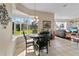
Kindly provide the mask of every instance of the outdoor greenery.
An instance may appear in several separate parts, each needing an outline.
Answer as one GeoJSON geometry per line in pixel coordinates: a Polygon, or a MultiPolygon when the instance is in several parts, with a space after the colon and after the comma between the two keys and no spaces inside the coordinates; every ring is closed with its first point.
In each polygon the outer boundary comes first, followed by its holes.
{"type": "MultiPolygon", "coordinates": [[[[32,30],[27,30],[26,29],[25,34],[32,34],[32,30]]],[[[17,35],[23,34],[22,30],[20,33],[20,31],[16,31],[16,35],[17,35]]]]}
{"type": "Polygon", "coordinates": [[[37,21],[33,21],[31,25],[30,24],[30,29],[32,29],[33,33],[37,33],[37,30],[38,26],[36,22],[37,21]]]}
{"type": "MultiPolygon", "coordinates": [[[[23,19],[24,23],[21,23],[21,29],[20,26],[20,22],[16,24],[16,30],[15,35],[19,35],[23,34],[22,30],[24,29],[25,30],[25,34],[32,34],[37,33],[37,31],[38,25],[36,21],[31,21],[33,22],[29,23],[29,20],[24,20],[23,19]],[[21,31],[20,32],[20,30],[21,30],[21,31]]],[[[14,34],[14,23],[12,23],[12,30],[13,32],[12,33],[14,34]]]]}

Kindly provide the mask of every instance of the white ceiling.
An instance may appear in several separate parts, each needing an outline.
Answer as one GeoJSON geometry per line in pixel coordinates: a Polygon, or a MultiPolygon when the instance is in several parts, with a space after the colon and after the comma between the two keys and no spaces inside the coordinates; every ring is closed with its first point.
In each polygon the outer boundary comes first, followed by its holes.
{"type": "Polygon", "coordinates": [[[22,12],[18,10],[16,10],[11,14],[16,17],[21,17],[25,18],[28,17],[33,18],[34,16],[29,15],[22,12]]]}
{"type": "Polygon", "coordinates": [[[29,16],[25,14],[18,10],[16,10],[13,12],[13,16],[20,17],[24,17],[29,16]]]}
{"type": "Polygon", "coordinates": [[[79,4],[77,3],[35,3],[37,4],[31,3],[25,3],[21,4],[28,8],[30,9],[42,11],[51,12],[53,13],[54,11],[55,15],[55,19],[70,19],[74,18],[79,17],[79,4]],[[36,9],[35,7],[36,4],[36,9]]]}

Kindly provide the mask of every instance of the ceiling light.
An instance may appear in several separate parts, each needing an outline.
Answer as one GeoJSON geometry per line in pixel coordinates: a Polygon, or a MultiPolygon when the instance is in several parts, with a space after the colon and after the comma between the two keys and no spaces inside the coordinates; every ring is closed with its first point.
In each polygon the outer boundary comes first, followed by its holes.
{"type": "Polygon", "coordinates": [[[61,7],[67,7],[67,4],[65,4],[61,7]]]}

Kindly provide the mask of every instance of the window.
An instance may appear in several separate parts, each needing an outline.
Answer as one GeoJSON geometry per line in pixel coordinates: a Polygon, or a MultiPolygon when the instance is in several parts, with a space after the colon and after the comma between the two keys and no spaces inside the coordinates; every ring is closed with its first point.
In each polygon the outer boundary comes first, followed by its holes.
{"type": "Polygon", "coordinates": [[[38,33],[37,32],[37,28],[38,26],[36,22],[35,21],[34,22],[32,18],[28,18],[16,17],[12,17],[13,21],[12,26],[12,33],[15,35],[21,35],[22,33],[23,28],[24,29],[26,34],[38,33]]]}

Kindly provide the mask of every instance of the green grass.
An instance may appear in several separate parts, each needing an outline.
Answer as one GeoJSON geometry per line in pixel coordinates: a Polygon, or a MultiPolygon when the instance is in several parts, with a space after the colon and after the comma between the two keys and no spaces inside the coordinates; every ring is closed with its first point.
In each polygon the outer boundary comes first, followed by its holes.
{"type": "MultiPolygon", "coordinates": [[[[32,30],[27,30],[26,29],[25,34],[32,34],[32,30]]],[[[16,35],[17,35],[23,34],[22,30],[20,33],[20,31],[16,31],[16,35]]]]}

